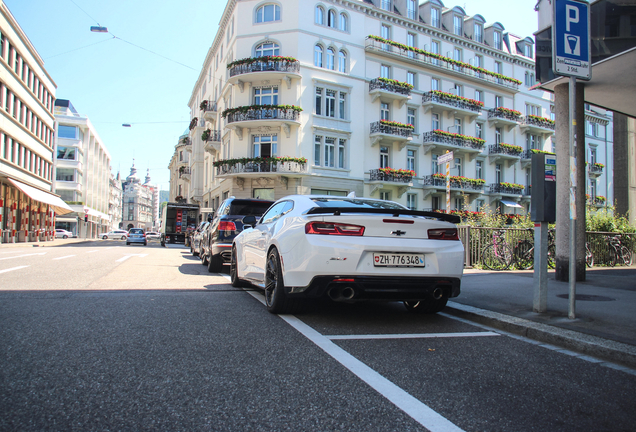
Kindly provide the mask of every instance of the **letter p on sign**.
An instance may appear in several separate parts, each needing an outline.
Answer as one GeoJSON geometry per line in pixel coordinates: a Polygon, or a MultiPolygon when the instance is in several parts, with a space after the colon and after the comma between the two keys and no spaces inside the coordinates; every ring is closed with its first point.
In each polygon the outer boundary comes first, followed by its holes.
{"type": "Polygon", "coordinates": [[[573,23],[575,24],[579,22],[579,9],[576,7],[572,5],[566,5],[566,31],[571,31],[570,28],[570,24],[573,23]]]}

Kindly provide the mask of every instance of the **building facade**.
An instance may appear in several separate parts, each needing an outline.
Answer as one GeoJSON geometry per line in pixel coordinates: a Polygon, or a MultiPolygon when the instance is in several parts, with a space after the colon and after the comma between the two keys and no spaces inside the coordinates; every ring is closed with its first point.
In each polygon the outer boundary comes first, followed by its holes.
{"type": "Polygon", "coordinates": [[[168,201],[173,202],[188,202],[190,178],[190,157],[192,150],[192,141],[187,130],[183,135],[179,137],[177,144],[175,146],[175,150],[168,167],[171,174],[169,196],[168,201]]]}
{"type": "Polygon", "coordinates": [[[123,213],[122,229],[128,230],[131,228],[141,228],[147,231],[156,231],[159,226],[158,214],[159,204],[159,192],[157,187],[151,184],[149,173],[146,176],[143,183],[138,175],[133,161],[130,174],[122,183],[123,191],[123,213]]]}
{"type": "Polygon", "coordinates": [[[0,243],[35,241],[46,241],[54,238],[54,217],[72,211],[63,201],[53,193],[54,168],[53,163],[55,121],[54,116],[54,105],[56,85],[44,67],[43,61],[5,4],[0,0],[0,243]]]}
{"type": "Polygon", "coordinates": [[[313,2],[229,0],[189,102],[192,115],[188,145],[191,158],[185,162],[188,174],[186,198],[205,207],[215,207],[227,196],[276,199],[289,194],[347,194],[393,200],[417,210],[446,209],[446,166],[438,164],[438,157],[452,151],[450,210],[488,210],[513,213],[527,212],[530,204],[530,163],[532,152],[551,152],[554,127],[552,94],[534,88],[534,39],[508,33],[500,23],[488,24],[482,15],[467,16],[461,7],[446,8],[440,0],[431,0],[418,4],[418,0],[334,0],[313,2]],[[250,17],[250,22],[238,24],[238,17],[250,17]]]}
{"type": "Polygon", "coordinates": [[[110,199],[110,171],[111,159],[108,151],[88,118],[79,114],[69,100],[59,99],[55,101],[55,117],[57,122],[56,137],[55,168],[54,190],[72,208],[73,212],[57,218],[55,226],[73,232],[76,236],[84,238],[96,238],[110,229],[109,203],[110,199]]]}
{"type": "Polygon", "coordinates": [[[110,220],[109,226],[109,230],[123,229],[123,188],[119,173],[115,176],[111,174],[110,178],[109,199],[109,210],[108,212],[110,220]]]}

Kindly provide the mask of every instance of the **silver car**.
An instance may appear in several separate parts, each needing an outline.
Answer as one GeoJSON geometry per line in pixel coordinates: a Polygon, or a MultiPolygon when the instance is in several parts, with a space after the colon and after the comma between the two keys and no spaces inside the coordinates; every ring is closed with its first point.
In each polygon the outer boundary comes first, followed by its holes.
{"type": "Polygon", "coordinates": [[[106,240],[107,239],[115,239],[120,240],[118,239],[124,240],[126,239],[128,232],[124,230],[114,230],[109,232],[102,235],[102,239],[106,240]]]}
{"type": "Polygon", "coordinates": [[[127,238],[126,240],[126,244],[129,245],[132,243],[141,243],[145,246],[147,246],[147,240],[146,235],[143,229],[139,228],[131,228],[128,232],[127,238]]]}

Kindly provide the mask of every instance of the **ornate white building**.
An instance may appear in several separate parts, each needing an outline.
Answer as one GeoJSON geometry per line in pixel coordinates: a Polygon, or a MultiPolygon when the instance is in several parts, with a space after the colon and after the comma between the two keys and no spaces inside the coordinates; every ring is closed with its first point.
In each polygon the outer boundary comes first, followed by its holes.
{"type": "Polygon", "coordinates": [[[123,185],[118,172],[116,177],[111,173],[110,177],[109,200],[109,209],[110,225],[109,230],[122,229],[123,223],[123,185]]]}
{"type": "Polygon", "coordinates": [[[461,7],[446,8],[440,0],[430,0],[418,5],[418,0],[330,0],[311,2],[229,0],[189,101],[192,119],[188,139],[182,148],[191,158],[170,161],[171,170],[186,170],[183,197],[204,207],[216,207],[226,196],[276,198],[295,193],[348,194],[394,200],[418,210],[446,208],[444,170],[436,159],[450,150],[453,154],[451,209],[498,209],[507,213],[527,211],[530,204],[530,157],[533,152],[551,152],[554,126],[550,93],[534,89],[534,39],[508,33],[499,22],[488,23],[482,15],[467,16],[461,7]]]}
{"type": "Polygon", "coordinates": [[[131,228],[142,228],[147,231],[156,231],[159,225],[158,217],[159,199],[159,192],[157,187],[151,184],[149,173],[146,176],[143,183],[139,177],[133,161],[130,174],[122,183],[123,191],[123,216],[122,229],[127,230],[131,228]]]}

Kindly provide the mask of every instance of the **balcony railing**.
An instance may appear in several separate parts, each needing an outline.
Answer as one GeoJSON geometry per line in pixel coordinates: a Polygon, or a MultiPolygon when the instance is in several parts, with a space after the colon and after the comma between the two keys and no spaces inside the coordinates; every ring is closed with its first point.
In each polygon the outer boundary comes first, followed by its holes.
{"type": "Polygon", "coordinates": [[[426,92],[423,94],[422,103],[430,102],[434,102],[443,104],[448,106],[453,107],[459,108],[463,110],[469,110],[474,112],[478,114],[481,112],[481,106],[459,99],[452,98],[437,94],[431,91],[432,92],[426,92]]]}
{"type": "Polygon", "coordinates": [[[191,145],[192,143],[191,139],[188,137],[183,137],[179,139],[179,144],[186,145],[191,145]]]}
{"type": "Polygon", "coordinates": [[[455,137],[446,135],[438,134],[433,131],[423,134],[423,143],[434,143],[454,146],[475,149],[480,151],[484,148],[484,144],[479,142],[464,138],[455,137]]]}
{"type": "Polygon", "coordinates": [[[217,110],[217,103],[210,100],[204,100],[200,105],[201,110],[204,112],[216,112],[217,110]]]}
{"type": "MultiPolygon", "coordinates": [[[[450,187],[454,189],[460,189],[465,191],[474,192],[483,192],[483,183],[472,181],[470,181],[475,179],[468,179],[464,180],[451,177],[450,180],[450,187]]],[[[446,179],[444,176],[434,175],[430,175],[423,178],[423,184],[426,186],[433,186],[441,188],[446,188],[446,179]]]]}
{"type": "Polygon", "coordinates": [[[397,84],[391,83],[377,78],[369,81],[369,90],[370,92],[377,89],[388,91],[394,93],[395,93],[409,97],[411,93],[411,89],[397,84]]]}
{"type": "Polygon", "coordinates": [[[518,157],[522,155],[522,150],[516,148],[512,148],[496,144],[494,145],[490,145],[489,148],[489,154],[493,154],[506,155],[518,157]]]}
{"type": "Polygon", "coordinates": [[[307,168],[306,164],[295,162],[249,162],[243,163],[239,162],[237,163],[229,163],[216,166],[216,174],[219,175],[238,174],[247,173],[275,173],[279,174],[284,173],[307,173],[307,168]]]}
{"type": "Polygon", "coordinates": [[[185,175],[190,175],[191,173],[191,169],[188,167],[182,167],[184,168],[180,168],[178,172],[179,172],[179,176],[180,178],[185,175]]]}
{"type": "Polygon", "coordinates": [[[221,142],[222,132],[221,130],[211,130],[207,129],[202,135],[202,137],[203,141],[210,142],[221,142]]]}
{"type": "Polygon", "coordinates": [[[370,171],[370,181],[386,181],[402,183],[408,183],[412,182],[413,175],[406,175],[393,173],[389,173],[383,172],[379,169],[375,169],[370,171]]]}
{"type": "Polygon", "coordinates": [[[595,175],[602,175],[604,168],[604,166],[602,166],[595,164],[591,164],[588,169],[590,174],[595,175]]]}
{"type": "Polygon", "coordinates": [[[522,123],[526,125],[533,126],[554,130],[555,126],[554,122],[553,122],[548,119],[544,119],[540,117],[530,115],[526,115],[522,123]]]}
{"type": "Polygon", "coordinates": [[[513,194],[518,195],[522,194],[523,190],[523,186],[519,187],[515,187],[505,186],[504,184],[498,183],[494,183],[496,184],[490,184],[490,192],[492,193],[513,194]]]}
{"type": "Polygon", "coordinates": [[[299,73],[300,69],[300,65],[299,61],[292,62],[284,61],[271,61],[257,60],[251,63],[236,65],[229,69],[229,73],[230,77],[243,74],[257,72],[272,72],[295,73],[299,73]]]}
{"type": "Polygon", "coordinates": [[[506,111],[504,111],[496,109],[492,109],[488,111],[488,118],[491,119],[491,118],[496,119],[503,119],[518,122],[520,121],[520,116],[516,114],[506,111]]]}
{"type": "Polygon", "coordinates": [[[499,78],[484,72],[475,71],[468,64],[462,65],[453,64],[451,58],[450,61],[444,60],[444,57],[436,58],[431,55],[426,55],[416,51],[403,48],[397,45],[392,41],[387,41],[391,43],[384,43],[371,37],[366,37],[365,48],[388,53],[406,58],[411,61],[415,61],[423,65],[437,69],[449,70],[490,83],[498,85],[516,91],[519,89],[519,83],[505,79],[499,78]]]}
{"type": "Polygon", "coordinates": [[[392,135],[401,137],[406,138],[412,138],[413,129],[412,128],[396,126],[392,125],[388,125],[379,121],[371,123],[370,128],[370,133],[373,134],[378,133],[392,135]]]}
{"type": "Polygon", "coordinates": [[[257,109],[249,109],[245,112],[238,111],[233,113],[228,114],[226,118],[228,123],[244,121],[263,120],[289,120],[298,121],[299,117],[299,112],[291,109],[286,109],[276,108],[270,109],[261,108],[257,109]]]}

